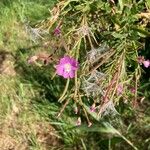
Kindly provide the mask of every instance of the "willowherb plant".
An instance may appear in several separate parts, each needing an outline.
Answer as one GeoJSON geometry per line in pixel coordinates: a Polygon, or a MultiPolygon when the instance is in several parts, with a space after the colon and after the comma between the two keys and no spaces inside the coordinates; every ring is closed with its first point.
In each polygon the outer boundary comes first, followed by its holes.
{"type": "MultiPolygon", "coordinates": [[[[55,78],[63,78],[67,81],[63,92],[59,99],[59,102],[65,102],[59,114],[59,117],[71,100],[78,106],[80,107],[82,114],[84,113],[88,123],[91,125],[91,113],[96,113],[97,117],[97,121],[101,116],[106,115],[117,114],[115,107],[115,105],[119,105],[119,100],[123,99],[127,100],[127,103],[132,104],[132,101],[137,102],[138,100],[138,85],[142,70],[140,64],[142,64],[148,69],[150,65],[149,60],[143,59],[139,61],[138,51],[143,48],[143,44],[140,39],[149,35],[149,33],[146,28],[144,30],[139,20],[149,20],[140,15],[141,11],[145,11],[144,2],[129,1],[122,3],[113,1],[91,0],[92,1],[84,0],[67,0],[58,2],[51,12],[51,16],[40,24],[40,29],[45,29],[54,34],[50,34],[50,40],[58,41],[58,39],[62,42],[63,48],[56,50],[54,55],[55,55],[60,59],[54,64],[56,71],[55,78]],[[134,95],[127,87],[127,85],[131,85],[135,90],[134,95]],[[88,110],[92,107],[92,111],[88,110]]],[[[82,120],[78,119],[78,126],[82,120]]]]}

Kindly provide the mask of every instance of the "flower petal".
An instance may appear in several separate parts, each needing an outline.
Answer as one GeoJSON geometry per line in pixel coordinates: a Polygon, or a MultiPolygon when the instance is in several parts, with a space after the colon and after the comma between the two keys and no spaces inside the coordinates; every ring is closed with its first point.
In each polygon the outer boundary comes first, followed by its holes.
{"type": "Polygon", "coordinates": [[[70,62],[72,66],[78,68],[78,62],[74,59],[72,57],[70,62]]]}
{"type": "Polygon", "coordinates": [[[64,72],[64,67],[61,65],[57,65],[56,68],[56,73],[61,76],[63,76],[64,72]]]}
{"type": "Polygon", "coordinates": [[[77,67],[72,66],[71,69],[75,71],[79,68],[77,67]]]}
{"type": "Polygon", "coordinates": [[[65,72],[63,74],[64,79],[65,78],[69,78],[69,73],[65,72]]]}
{"type": "Polygon", "coordinates": [[[71,70],[69,73],[70,78],[74,78],[75,76],[75,71],[71,70]]]}
{"type": "Polygon", "coordinates": [[[143,60],[143,64],[147,69],[150,65],[150,61],[149,60],[145,60],[144,62],[143,60]]]}
{"type": "Polygon", "coordinates": [[[68,56],[64,56],[64,57],[60,59],[60,64],[64,64],[70,62],[70,57],[68,56]]]}

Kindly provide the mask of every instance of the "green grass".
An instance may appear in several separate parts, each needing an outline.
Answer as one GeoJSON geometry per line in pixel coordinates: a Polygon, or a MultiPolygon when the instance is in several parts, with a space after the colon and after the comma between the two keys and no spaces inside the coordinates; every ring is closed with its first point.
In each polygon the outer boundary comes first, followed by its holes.
{"type": "Polygon", "coordinates": [[[22,48],[34,45],[34,44],[30,39],[28,35],[25,30],[24,24],[27,19],[30,23],[34,24],[44,19],[45,15],[49,13],[48,8],[53,5],[54,1],[49,1],[49,3],[44,4],[44,1],[33,1],[24,0],[20,1],[1,1],[0,4],[1,9],[0,12],[0,20],[1,24],[0,29],[0,52],[4,58],[1,62],[1,66],[4,70],[1,71],[0,78],[0,109],[0,120],[1,126],[0,149],[8,149],[12,148],[17,149],[27,149],[42,150],[49,146],[55,147],[57,143],[59,148],[60,142],[59,134],[54,131],[51,131],[51,129],[55,129],[49,123],[47,118],[39,113],[37,107],[33,104],[37,101],[45,103],[45,98],[38,98],[39,96],[38,91],[34,89],[31,81],[22,80],[19,74],[15,69],[17,65],[16,62],[17,59],[23,59],[23,56],[18,58],[17,54],[22,48]],[[49,145],[42,139],[47,138],[50,140],[49,145]],[[12,61],[13,65],[8,67],[8,62],[12,61]],[[9,74],[9,70],[16,72],[13,76],[11,71],[9,74]],[[51,135],[52,133],[57,135],[51,135]],[[4,143],[7,141],[9,143],[4,143]],[[56,143],[54,146],[53,143],[56,143]]]}
{"type": "MultiPolygon", "coordinates": [[[[107,120],[102,120],[102,124],[95,122],[96,126],[90,129],[86,125],[78,129],[73,128],[76,121],[76,117],[73,112],[68,106],[63,114],[61,118],[57,119],[56,116],[60,110],[61,106],[57,101],[58,94],[56,90],[61,88],[58,83],[62,82],[57,79],[53,81],[50,80],[50,75],[51,67],[43,68],[27,65],[27,58],[36,51],[44,50],[40,47],[32,48],[37,45],[37,44],[32,41],[25,29],[25,22],[28,22],[33,27],[49,15],[49,8],[51,8],[55,2],[54,0],[4,0],[0,2],[0,54],[3,52],[7,52],[6,57],[1,63],[0,59],[0,68],[4,67],[4,71],[1,72],[0,77],[0,123],[1,127],[0,132],[0,149],[4,148],[8,149],[12,148],[20,150],[28,149],[31,150],[40,150],[63,149],[75,149],[92,150],[100,149],[104,150],[111,149],[132,149],[132,147],[123,140],[121,136],[111,131],[115,131],[109,126],[104,126],[103,122],[107,120]],[[51,86],[56,82],[56,87],[51,86]],[[12,62],[10,67],[10,62],[12,62]]],[[[120,118],[110,120],[112,123],[127,139],[132,141],[137,148],[145,150],[150,147],[149,143],[150,139],[148,136],[149,126],[150,121],[148,107],[141,111],[136,117],[134,113],[131,113],[131,108],[125,106],[123,115],[124,120],[118,119],[120,118]]]]}

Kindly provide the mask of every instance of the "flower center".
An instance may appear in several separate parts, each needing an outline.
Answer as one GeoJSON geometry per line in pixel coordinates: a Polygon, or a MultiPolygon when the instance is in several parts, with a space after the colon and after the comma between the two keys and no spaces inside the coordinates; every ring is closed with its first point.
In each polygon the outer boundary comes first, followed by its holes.
{"type": "Polygon", "coordinates": [[[64,68],[65,72],[69,73],[71,70],[71,65],[72,64],[68,63],[64,65],[64,68]]]}

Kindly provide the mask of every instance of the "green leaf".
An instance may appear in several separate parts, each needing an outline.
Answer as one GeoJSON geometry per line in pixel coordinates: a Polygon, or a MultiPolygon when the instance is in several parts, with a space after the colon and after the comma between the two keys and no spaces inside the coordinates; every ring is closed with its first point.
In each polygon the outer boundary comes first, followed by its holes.
{"type": "Polygon", "coordinates": [[[144,36],[145,37],[146,36],[150,37],[150,32],[147,31],[141,28],[137,27],[132,27],[132,30],[136,31],[141,34],[142,38],[144,36]]]}
{"type": "Polygon", "coordinates": [[[98,132],[112,134],[119,136],[127,142],[134,150],[138,150],[137,147],[134,146],[132,142],[131,142],[124,136],[116,129],[110,124],[107,122],[103,122],[103,123],[98,124],[100,125],[94,125],[90,127],[89,127],[86,125],[82,125],[78,127],[74,127],[71,129],[79,129],[83,131],[90,132],[98,132]]]}
{"type": "Polygon", "coordinates": [[[124,0],[118,0],[120,8],[121,12],[122,11],[124,6],[123,1],[124,0]]]}
{"type": "Polygon", "coordinates": [[[109,134],[109,133],[113,134],[117,134],[116,129],[113,127],[107,122],[102,122],[104,123],[99,123],[99,125],[93,125],[90,127],[89,127],[86,125],[82,125],[78,127],[74,127],[71,129],[79,129],[83,131],[90,132],[98,132],[105,133],[109,134]]]}
{"type": "Polygon", "coordinates": [[[122,34],[114,32],[113,31],[112,36],[116,38],[123,39],[127,37],[129,35],[125,34],[122,34]]]}
{"type": "Polygon", "coordinates": [[[146,0],[146,4],[149,9],[150,9],[150,0],[146,0]]]}

